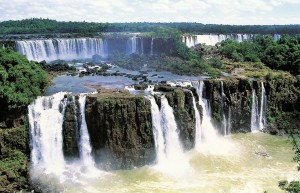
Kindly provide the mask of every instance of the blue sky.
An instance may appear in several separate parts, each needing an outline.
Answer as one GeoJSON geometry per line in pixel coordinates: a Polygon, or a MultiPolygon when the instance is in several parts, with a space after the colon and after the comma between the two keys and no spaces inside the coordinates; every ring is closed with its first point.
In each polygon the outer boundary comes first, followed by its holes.
{"type": "Polygon", "coordinates": [[[300,0],[149,0],[145,1],[139,0],[0,0],[0,21],[9,20],[14,20],[37,17],[55,19],[61,21],[82,21],[105,22],[193,22],[223,24],[300,24],[300,0]]]}

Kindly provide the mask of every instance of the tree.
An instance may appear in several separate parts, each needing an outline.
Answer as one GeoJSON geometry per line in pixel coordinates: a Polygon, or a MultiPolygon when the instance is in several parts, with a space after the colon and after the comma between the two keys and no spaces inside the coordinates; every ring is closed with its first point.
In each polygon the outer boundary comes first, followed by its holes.
{"type": "Polygon", "coordinates": [[[39,64],[31,61],[30,62],[23,56],[17,53],[10,49],[0,49],[0,100],[1,108],[4,109],[11,110],[28,105],[37,97],[35,96],[41,95],[48,82],[46,73],[39,64]]]}

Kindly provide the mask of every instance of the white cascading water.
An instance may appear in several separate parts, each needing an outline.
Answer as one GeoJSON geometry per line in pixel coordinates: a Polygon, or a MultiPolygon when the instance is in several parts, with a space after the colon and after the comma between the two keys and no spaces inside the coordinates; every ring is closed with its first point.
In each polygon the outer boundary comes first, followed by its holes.
{"type": "Polygon", "coordinates": [[[192,92],[191,93],[193,96],[193,106],[195,114],[195,130],[196,128],[195,137],[195,147],[196,149],[200,149],[200,145],[202,141],[202,133],[201,122],[200,115],[199,111],[197,107],[195,98],[192,92]]]}
{"type": "Polygon", "coordinates": [[[91,154],[92,149],[91,146],[84,113],[86,97],[84,93],[79,96],[79,100],[81,116],[80,135],[78,143],[79,147],[80,159],[72,162],[66,162],[64,158],[63,149],[63,124],[65,109],[67,102],[64,96],[67,93],[58,93],[51,96],[38,97],[28,108],[28,114],[30,126],[30,135],[31,153],[32,173],[33,171],[35,176],[37,173],[41,174],[45,173],[48,174],[54,174],[61,183],[66,181],[82,185],[86,184],[84,179],[98,177],[104,172],[99,171],[95,166],[95,164],[91,154]]]}
{"type": "Polygon", "coordinates": [[[80,154],[80,158],[85,166],[87,166],[94,167],[95,163],[94,164],[94,160],[91,154],[92,150],[90,142],[90,139],[87,127],[85,116],[85,112],[86,96],[85,94],[81,94],[79,97],[80,108],[81,116],[80,138],[79,144],[80,150],[79,148],[80,154]]]}
{"type": "Polygon", "coordinates": [[[187,158],[184,154],[179,137],[179,135],[172,107],[169,106],[168,101],[165,96],[161,96],[161,106],[160,111],[153,96],[148,96],[151,102],[151,112],[152,116],[153,132],[155,140],[156,154],[156,159],[157,163],[154,167],[173,177],[177,178],[181,178],[187,174],[191,171],[189,163],[187,158]]]}
{"type": "Polygon", "coordinates": [[[251,132],[255,132],[259,131],[259,120],[258,122],[259,118],[258,105],[258,101],[255,90],[253,87],[252,94],[252,98],[251,115],[251,132]]]}
{"type": "Polygon", "coordinates": [[[135,35],[134,37],[130,37],[127,41],[127,48],[126,48],[128,56],[129,55],[135,53],[137,53],[138,49],[137,51],[137,41],[138,43],[137,39],[138,39],[135,35]]]}
{"type": "Polygon", "coordinates": [[[266,122],[266,113],[267,101],[266,90],[265,92],[264,82],[261,82],[261,103],[260,108],[259,125],[259,130],[260,130],[264,129],[266,122]]]}
{"type": "Polygon", "coordinates": [[[153,133],[154,137],[156,153],[156,160],[157,164],[162,163],[164,162],[166,158],[165,151],[165,142],[163,132],[161,125],[161,117],[158,105],[157,104],[154,97],[150,96],[146,97],[150,100],[151,104],[151,109],[153,133]]]}
{"type": "Polygon", "coordinates": [[[203,115],[201,127],[202,131],[202,138],[201,142],[197,141],[195,142],[197,149],[195,150],[207,152],[213,154],[226,154],[230,152],[234,145],[230,143],[230,141],[218,135],[217,131],[214,127],[212,123],[211,117],[208,106],[208,102],[203,96],[204,86],[205,86],[203,81],[192,81],[192,86],[196,89],[198,97],[199,97],[199,103],[202,108],[202,113],[203,115]]]}
{"type": "Polygon", "coordinates": [[[222,119],[222,127],[223,133],[224,135],[228,135],[227,130],[227,120],[225,114],[225,112],[224,107],[225,109],[225,104],[224,99],[225,101],[225,95],[224,90],[223,81],[221,81],[221,109],[222,113],[221,111],[222,119]]]}
{"type": "Polygon", "coordinates": [[[143,38],[141,38],[141,53],[143,56],[144,52],[144,47],[143,38]]]}
{"type": "Polygon", "coordinates": [[[161,119],[161,124],[163,129],[165,133],[165,138],[166,148],[165,146],[166,155],[167,159],[175,161],[180,157],[182,156],[183,152],[180,141],[179,136],[177,129],[177,125],[174,116],[172,107],[170,107],[167,99],[164,95],[161,98],[161,107],[160,111],[161,119]]]}
{"type": "Polygon", "coordinates": [[[225,110],[225,98],[226,96],[224,92],[224,88],[223,81],[221,81],[221,97],[222,101],[221,105],[222,103],[221,111],[222,109],[221,115],[222,113],[222,127],[223,133],[224,135],[228,135],[231,134],[231,108],[229,105],[228,110],[228,117],[226,117],[225,110]]]}
{"type": "Polygon", "coordinates": [[[63,98],[66,93],[58,93],[51,96],[38,97],[33,103],[28,106],[28,112],[30,133],[31,157],[31,162],[34,167],[38,167],[44,169],[46,173],[51,173],[59,175],[63,172],[65,167],[65,163],[63,153],[63,148],[62,127],[64,116],[64,112],[66,104],[66,99],[63,98]]]}
{"type": "Polygon", "coordinates": [[[16,47],[18,52],[26,56],[28,60],[40,61],[44,60],[48,62],[59,59],[66,60],[81,59],[92,58],[93,55],[99,55],[104,58],[108,57],[107,56],[107,43],[101,38],[72,38],[68,39],[62,38],[55,38],[57,39],[34,40],[26,40],[16,41],[16,47]]]}
{"type": "Polygon", "coordinates": [[[151,38],[151,43],[150,47],[151,45],[150,50],[150,55],[153,55],[153,50],[154,38],[151,38]]]}
{"type": "MultiPolygon", "coordinates": [[[[230,39],[239,42],[241,42],[245,40],[249,40],[255,36],[255,34],[212,34],[202,34],[204,35],[199,35],[183,36],[182,40],[186,45],[189,48],[194,46],[198,44],[204,44],[213,46],[222,41],[226,39],[230,39]]],[[[281,36],[278,34],[274,34],[273,37],[273,39],[277,41],[281,36]]]]}

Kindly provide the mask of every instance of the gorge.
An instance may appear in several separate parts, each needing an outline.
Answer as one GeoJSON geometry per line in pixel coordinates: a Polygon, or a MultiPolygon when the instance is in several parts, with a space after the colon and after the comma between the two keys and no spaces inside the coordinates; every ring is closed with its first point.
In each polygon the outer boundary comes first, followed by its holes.
{"type": "MultiPolygon", "coordinates": [[[[8,133],[1,134],[0,153],[4,152],[9,145],[19,148],[29,157],[22,164],[22,168],[13,171],[26,171],[22,174],[28,181],[30,186],[18,187],[18,189],[34,190],[38,192],[220,192],[279,192],[278,181],[282,179],[294,180],[300,178],[295,169],[296,164],[291,162],[293,152],[287,138],[278,135],[286,135],[291,130],[299,134],[300,91],[297,79],[289,77],[270,78],[270,73],[263,77],[249,78],[238,73],[224,74],[218,78],[211,78],[207,73],[202,76],[177,75],[148,68],[145,60],[145,67],[138,71],[128,70],[113,66],[106,75],[91,74],[82,77],[76,76],[55,74],[52,85],[46,90],[44,96],[39,96],[22,112],[10,115],[1,109],[0,127],[8,133]],[[10,127],[16,127],[29,124],[29,128],[24,127],[21,145],[7,138],[20,138],[14,133],[9,133],[10,127]],[[138,76],[139,80],[133,80],[132,76],[138,76]]],[[[64,38],[21,40],[13,42],[16,50],[30,60],[51,62],[59,59],[67,61],[96,58],[100,57],[101,61],[109,63],[115,52],[133,56],[148,55],[152,58],[156,55],[171,56],[177,52],[174,42],[168,38],[142,37],[135,35],[124,38],[64,38]]],[[[0,192],[8,191],[2,188],[17,180],[12,173],[5,171],[0,173],[0,192]]],[[[189,47],[194,46],[204,36],[196,36],[192,42],[182,41],[189,47]]],[[[252,37],[251,35],[224,36],[238,41],[252,37]]],[[[201,42],[209,45],[217,35],[206,35],[207,42],[201,42]]],[[[241,62],[236,64],[239,71],[243,66],[241,62]]],[[[219,34],[216,42],[224,37],[219,34]]],[[[227,65],[223,69],[232,67],[227,65]]]]}
{"type": "MultiPolygon", "coordinates": [[[[262,162],[271,162],[272,158],[258,156],[262,154],[277,156],[271,146],[261,145],[270,140],[276,140],[283,148],[285,141],[258,133],[257,134],[229,135],[235,133],[263,130],[270,132],[267,128],[263,128],[262,125],[266,126],[265,117],[269,108],[266,104],[267,92],[275,92],[272,83],[250,82],[242,80],[236,81],[187,81],[182,88],[163,85],[154,85],[154,92],[144,91],[146,96],[132,95],[125,90],[113,91],[102,89],[99,93],[74,95],[70,93],[58,93],[51,96],[38,97],[29,107],[29,114],[31,149],[31,159],[34,176],[52,175],[57,184],[51,187],[47,186],[47,182],[40,182],[39,177],[31,180],[47,191],[61,191],[61,185],[64,184],[65,192],[75,192],[74,185],[87,192],[100,191],[105,191],[105,184],[95,185],[103,178],[116,178],[123,181],[123,177],[135,175],[140,172],[147,176],[146,185],[151,190],[148,177],[155,182],[156,186],[163,187],[157,175],[165,174],[164,180],[169,180],[173,183],[179,183],[182,187],[182,180],[190,175],[199,178],[197,172],[199,165],[195,163],[208,159],[220,159],[228,163],[218,166],[227,168],[229,163],[227,159],[238,159],[231,164],[245,164],[237,158],[246,153],[247,156],[255,156],[262,162]],[[256,148],[242,150],[235,146],[245,143],[256,148]],[[131,168],[127,174],[106,172],[102,170],[111,171],[131,168]],[[224,131],[222,115],[227,116],[225,124],[231,126],[230,130],[224,131]],[[253,144],[242,141],[251,139],[256,142],[253,144]],[[254,116],[257,121],[252,121],[254,116]],[[256,147],[255,143],[261,144],[256,147]],[[252,104],[253,99],[256,103],[252,104]]],[[[264,176],[259,184],[248,179],[248,183],[255,183],[247,185],[240,181],[235,191],[255,192],[266,189],[275,191],[274,187],[264,184],[269,181],[269,177],[264,176]]],[[[129,187],[122,183],[116,187],[123,186],[128,191],[139,191],[139,187],[129,187]]],[[[201,186],[184,186],[189,190],[196,190],[201,192],[201,186]]],[[[299,98],[289,104],[295,108],[299,108],[299,98]]],[[[268,99],[270,104],[277,103],[281,103],[276,99],[268,99]]],[[[227,181],[223,188],[227,190],[231,183],[227,181]]],[[[212,190],[213,186],[208,185],[203,191],[212,190]]],[[[208,173],[204,177],[209,179],[208,173]]],[[[223,177],[219,177],[225,182],[223,177]]],[[[175,190],[180,187],[175,186],[175,190]]],[[[224,177],[229,175],[227,172],[224,177]]]]}

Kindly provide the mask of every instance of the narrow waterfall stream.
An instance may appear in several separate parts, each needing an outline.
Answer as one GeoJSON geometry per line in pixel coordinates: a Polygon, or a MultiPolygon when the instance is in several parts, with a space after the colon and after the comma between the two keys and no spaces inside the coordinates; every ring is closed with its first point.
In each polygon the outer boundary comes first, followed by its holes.
{"type": "Polygon", "coordinates": [[[221,101],[222,99],[221,105],[221,109],[222,123],[222,127],[223,135],[226,135],[224,136],[228,135],[227,120],[225,113],[225,100],[224,102],[226,95],[225,97],[224,88],[223,81],[221,81],[221,101]]]}
{"type": "Polygon", "coordinates": [[[158,164],[164,162],[166,158],[165,151],[165,141],[163,131],[161,125],[161,116],[159,110],[159,108],[156,102],[154,97],[150,96],[151,97],[148,97],[151,103],[151,107],[152,123],[154,139],[155,143],[156,155],[156,163],[158,164]]]}
{"type": "Polygon", "coordinates": [[[254,88],[252,91],[252,98],[251,115],[251,130],[252,132],[256,132],[259,131],[259,123],[258,119],[259,121],[258,105],[258,101],[255,90],[254,88]]]}
{"type": "Polygon", "coordinates": [[[92,150],[90,142],[90,139],[87,127],[85,116],[85,110],[86,96],[83,94],[81,94],[79,98],[80,107],[81,117],[80,137],[80,150],[79,148],[80,153],[80,157],[82,161],[85,166],[94,167],[95,164],[93,158],[91,154],[92,150]]]}
{"type": "MultiPolygon", "coordinates": [[[[195,98],[193,95],[193,106],[195,114],[195,130],[196,128],[195,137],[195,148],[198,149],[200,148],[200,144],[202,143],[202,131],[200,115],[199,111],[197,107],[195,98]]],[[[191,91],[192,95],[194,94],[191,91]]]]}
{"type": "Polygon", "coordinates": [[[260,108],[259,125],[259,130],[260,130],[264,129],[266,122],[266,112],[267,98],[265,89],[264,84],[264,82],[261,82],[261,101],[260,108]]]}

